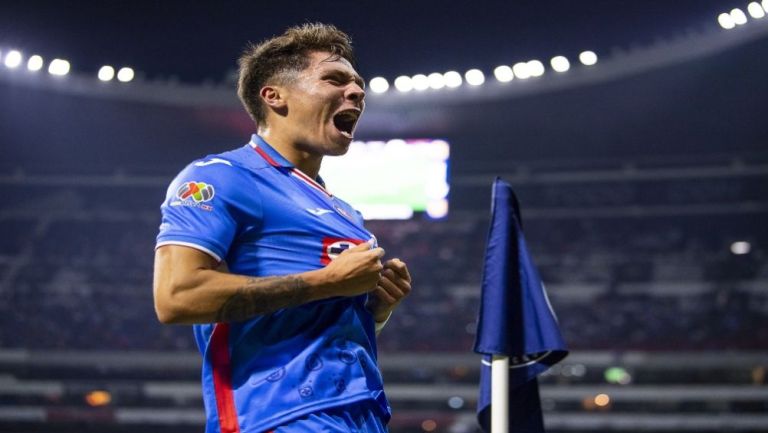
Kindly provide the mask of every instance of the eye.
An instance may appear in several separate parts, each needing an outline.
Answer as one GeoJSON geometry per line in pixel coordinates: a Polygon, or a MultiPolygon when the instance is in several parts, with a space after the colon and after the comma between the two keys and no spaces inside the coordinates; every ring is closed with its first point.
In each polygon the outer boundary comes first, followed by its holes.
{"type": "Polygon", "coordinates": [[[341,80],[337,77],[333,76],[328,76],[330,77],[325,77],[325,81],[333,85],[339,85],[341,84],[341,80]]]}

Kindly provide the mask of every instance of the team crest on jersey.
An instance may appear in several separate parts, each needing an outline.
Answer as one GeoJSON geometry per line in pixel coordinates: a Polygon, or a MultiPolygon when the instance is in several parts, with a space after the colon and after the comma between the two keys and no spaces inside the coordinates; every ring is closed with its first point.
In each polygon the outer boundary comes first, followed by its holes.
{"type": "Polygon", "coordinates": [[[181,184],[177,189],[175,197],[179,199],[170,203],[173,206],[187,206],[198,207],[204,210],[211,211],[213,207],[205,203],[213,199],[215,192],[214,186],[203,182],[192,181],[188,181],[181,184]]]}
{"type": "Polygon", "coordinates": [[[328,264],[344,251],[357,245],[365,241],[364,240],[341,238],[334,238],[328,237],[323,239],[323,249],[321,257],[321,262],[324,266],[328,264]]]}

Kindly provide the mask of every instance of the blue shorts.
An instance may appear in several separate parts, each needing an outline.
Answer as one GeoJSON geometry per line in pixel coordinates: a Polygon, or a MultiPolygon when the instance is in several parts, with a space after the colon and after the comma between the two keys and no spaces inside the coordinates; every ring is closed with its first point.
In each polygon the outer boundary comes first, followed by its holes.
{"type": "Polygon", "coordinates": [[[369,405],[364,403],[359,403],[346,406],[322,410],[304,416],[272,430],[273,433],[387,433],[386,427],[378,412],[369,405]]]}

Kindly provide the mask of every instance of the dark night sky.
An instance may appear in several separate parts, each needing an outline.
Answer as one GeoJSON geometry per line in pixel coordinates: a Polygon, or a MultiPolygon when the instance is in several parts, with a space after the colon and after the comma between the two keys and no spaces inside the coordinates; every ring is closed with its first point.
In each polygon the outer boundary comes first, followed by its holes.
{"type": "Polygon", "coordinates": [[[574,55],[586,48],[605,54],[612,48],[648,44],[657,38],[674,36],[690,29],[705,31],[717,29],[716,14],[737,7],[746,8],[747,0],[704,0],[578,1],[574,0],[476,1],[347,1],[224,1],[220,2],[170,1],[4,1],[0,2],[0,50],[17,48],[28,54],[38,53],[46,58],[59,57],[69,59],[76,72],[93,73],[103,64],[130,65],[150,78],[176,76],[183,81],[196,82],[209,78],[218,81],[235,66],[235,60],[247,41],[257,41],[283,31],[287,26],[308,21],[321,21],[335,24],[352,35],[357,49],[360,72],[367,76],[380,75],[390,78],[401,75],[477,67],[489,69],[499,64],[534,58],[547,59],[555,54],[574,55]]]}

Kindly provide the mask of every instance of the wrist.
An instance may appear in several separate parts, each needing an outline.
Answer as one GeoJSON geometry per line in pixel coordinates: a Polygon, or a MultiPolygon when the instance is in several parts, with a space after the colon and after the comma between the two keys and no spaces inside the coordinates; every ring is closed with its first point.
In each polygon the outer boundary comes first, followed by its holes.
{"type": "Polygon", "coordinates": [[[328,274],[327,268],[322,268],[320,269],[306,272],[301,275],[305,281],[310,287],[310,301],[320,300],[334,296],[332,288],[333,288],[333,283],[330,276],[328,274]]]}

